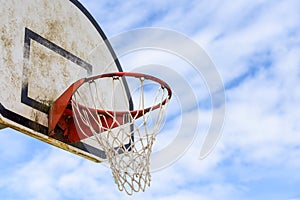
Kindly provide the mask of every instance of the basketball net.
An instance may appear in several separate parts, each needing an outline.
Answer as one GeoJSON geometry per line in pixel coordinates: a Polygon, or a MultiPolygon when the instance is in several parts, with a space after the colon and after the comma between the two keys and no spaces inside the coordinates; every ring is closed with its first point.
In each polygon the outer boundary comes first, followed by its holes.
{"type": "MultiPolygon", "coordinates": [[[[77,128],[83,133],[87,132],[86,128],[89,128],[88,132],[92,134],[95,141],[106,154],[106,158],[112,171],[113,177],[120,191],[124,191],[131,196],[134,192],[145,191],[146,186],[150,186],[151,177],[150,170],[150,156],[155,138],[163,123],[167,105],[171,96],[170,91],[160,83],[155,80],[150,80],[151,84],[145,84],[145,77],[130,77],[130,79],[135,79],[138,83],[134,89],[137,94],[133,100],[137,107],[134,112],[130,108],[129,102],[126,106],[127,110],[118,111],[117,102],[124,98],[128,99],[128,94],[124,85],[124,77],[113,76],[115,77],[110,77],[112,86],[111,97],[111,108],[103,107],[103,96],[101,96],[101,84],[97,81],[103,79],[98,79],[91,81],[85,83],[84,89],[84,96],[80,87],[73,95],[71,101],[72,109],[74,113],[74,122],[77,128]],[[153,91],[154,88],[157,93],[150,95],[153,99],[149,101],[149,95],[144,95],[149,91],[153,91]],[[151,106],[146,105],[146,101],[151,102],[151,106]],[[102,110],[100,114],[98,110],[102,110]]],[[[90,135],[85,136],[90,138],[90,135]]]]}

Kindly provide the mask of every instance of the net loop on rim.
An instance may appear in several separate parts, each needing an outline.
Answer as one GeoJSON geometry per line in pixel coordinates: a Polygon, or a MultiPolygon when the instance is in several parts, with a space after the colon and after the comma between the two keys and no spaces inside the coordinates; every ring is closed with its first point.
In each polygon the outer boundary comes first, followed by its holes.
{"type": "Polygon", "coordinates": [[[151,177],[150,172],[150,156],[155,138],[163,123],[167,105],[171,97],[172,92],[169,86],[163,81],[155,77],[139,73],[125,72],[118,72],[114,73],[104,74],[85,79],[78,86],[74,87],[70,101],[72,108],[72,115],[76,129],[76,133],[69,133],[69,140],[75,142],[87,138],[92,138],[104,151],[113,175],[115,182],[120,190],[132,196],[133,192],[145,191],[146,186],[150,186],[151,177]],[[130,103],[132,101],[136,107],[134,111],[130,103]],[[107,85],[112,86],[107,89],[107,85]],[[106,88],[104,89],[104,83],[106,88]]]}

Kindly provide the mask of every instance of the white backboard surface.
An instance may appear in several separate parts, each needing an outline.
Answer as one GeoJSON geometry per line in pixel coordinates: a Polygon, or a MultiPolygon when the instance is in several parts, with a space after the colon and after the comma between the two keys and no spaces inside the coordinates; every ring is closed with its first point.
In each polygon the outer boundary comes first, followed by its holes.
{"type": "Polygon", "coordinates": [[[54,1],[42,0],[0,0],[0,67],[1,71],[0,88],[0,121],[1,127],[7,126],[29,135],[38,139],[95,161],[101,161],[106,158],[102,151],[97,147],[80,142],[75,144],[69,144],[63,141],[48,136],[48,114],[51,103],[62,94],[65,89],[72,83],[81,78],[97,74],[108,72],[113,72],[122,70],[118,61],[114,57],[114,53],[109,43],[105,42],[106,37],[100,27],[84,7],[76,0],[58,0],[54,1]]]}

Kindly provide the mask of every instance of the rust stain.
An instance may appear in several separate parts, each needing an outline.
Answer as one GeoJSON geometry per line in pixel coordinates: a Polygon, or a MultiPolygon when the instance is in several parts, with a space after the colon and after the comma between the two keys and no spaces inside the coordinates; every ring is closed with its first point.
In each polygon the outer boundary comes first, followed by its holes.
{"type": "Polygon", "coordinates": [[[8,35],[7,31],[6,30],[6,26],[3,26],[1,29],[1,34],[2,32],[1,39],[3,46],[4,44],[5,49],[11,48],[11,47],[13,43],[13,42],[12,38],[7,37],[8,35]]]}
{"type": "Polygon", "coordinates": [[[7,27],[4,25],[1,29],[1,37],[0,37],[2,45],[3,45],[5,53],[6,54],[2,55],[2,59],[6,62],[6,66],[12,66],[13,64],[12,52],[13,42],[12,38],[8,32],[7,27]]]}
{"type": "MultiPolygon", "coordinates": [[[[59,43],[63,42],[61,40],[62,37],[61,37],[63,30],[63,25],[61,21],[57,20],[47,20],[45,25],[47,26],[47,31],[49,32],[45,33],[45,34],[49,40],[55,41],[57,42],[61,42],[59,43]],[[60,41],[57,41],[58,40],[60,41]]],[[[65,25],[67,25],[66,23],[65,25]]]]}

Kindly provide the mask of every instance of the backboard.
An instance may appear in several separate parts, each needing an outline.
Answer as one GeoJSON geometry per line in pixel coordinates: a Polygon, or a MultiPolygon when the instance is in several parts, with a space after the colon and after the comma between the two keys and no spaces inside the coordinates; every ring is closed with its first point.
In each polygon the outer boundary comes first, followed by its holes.
{"type": "MultiPolygon", "coordinates": [[[[49,136],[48,123],[49,110],[52,103],[74,82],[81,78],[109,72],[122,71],[121,67],[112,49],[103,32],[97,23],[85,8],[76,0],[58,0],[54,1],[42,0],[0,0],[0,67],[1,71],[0,78],[0,128],[7,126],[58,147],[97,162],[103,161],[106,157],[103,151],[91,142],[87,140],[72,143],[67,141],[63,138],[56,136],[49,136]]],[[[122,83],[126,86],[126,81],[122,83]]],[[[128,92],[128,100],[130,96],[128,92]]]]}

